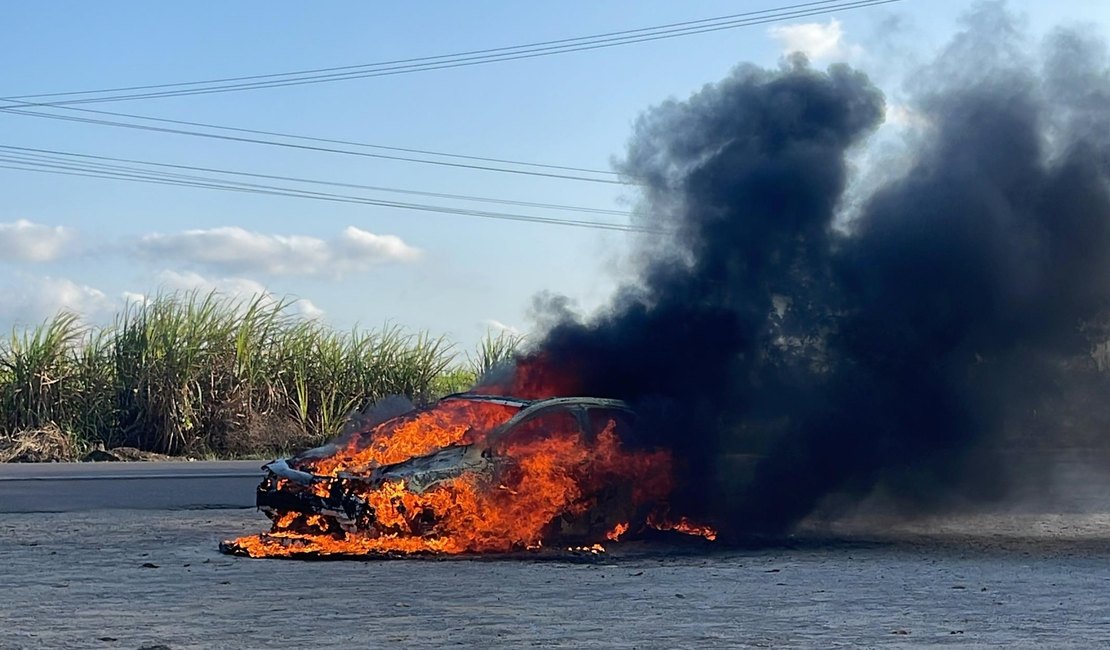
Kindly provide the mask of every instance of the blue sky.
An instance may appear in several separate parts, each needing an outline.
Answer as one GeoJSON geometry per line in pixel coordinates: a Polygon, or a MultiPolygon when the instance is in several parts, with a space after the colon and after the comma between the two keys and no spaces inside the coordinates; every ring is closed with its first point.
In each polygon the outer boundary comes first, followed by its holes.
{"type": "MultiPolygon", "coordinates": [[[[261,291],[304,298],[302,309],[341,328],[391,322],[444,335],[467,347],[492,326],[528,330],[530,299],[541,290],[568,295],[586,312],[604,303],[616,285],[633,234],[247,194],[0,169],[0,327],[34,323],[63,308],[79,311],[93,323],[107,320],[130,297],[183,288],[210,288],[245,297],[261,291]]],[[[601,169],[623,150],[637,114],[669,97],[682,98],[744,61],[772,67],[788,49],[806,49],[818,67],[843,59],[872,73],[896,105],[908,70],[948,40],[970,2],[906,0],[874,8],[608,49],[422,73],[232,93],[92,104],[90,108],[402,147],[601,169]]],[[[77,2],[9,3],[1,29],[7,46],[0,97],[261,74],[434,55],[600,33],[788,5],[782,0],[680,3],[656,0],[544,3],[498,1],[410,3],[265,1],[217,3],[77,2]]],[[[625,186],[466,170],[71,123],[0,113],[0,144],[342,182],[627,211],[635,195],[625,186]]],[[[1008,2],[1038,34],[1058,24],[1091,23],[1103,34],[1110,28],[1110,7],[1101,1],[1008,2]]],[[[621,216],[573,214],[358,191],[365,196],[588,220],[627,221],[621,216]]]]}

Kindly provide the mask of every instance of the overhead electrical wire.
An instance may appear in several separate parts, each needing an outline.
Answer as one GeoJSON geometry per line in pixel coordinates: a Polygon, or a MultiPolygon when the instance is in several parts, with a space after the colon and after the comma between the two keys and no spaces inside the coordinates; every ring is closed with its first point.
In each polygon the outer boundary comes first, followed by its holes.
{"type": "Polygon", "coordinates": [[[306,190],[282,186],[243,182],[210,177],[157,171],[126,166],[68,160],[58,156],[46,156],[28,153],[10,153],[0,156],[0,168],[14,170],[159,184],[328,201],[483,218],[626,232],[659,232],[654,229],[632,225],[480,210],[450,206],[382,200],[369,197],[306,190]]]}
{"type": "Polygon", "coordinates": [[[738,17],[809,6],[833,4],[844,0],[820,0],[772,9],[675,23],[645,28],[618,31],[581,37],[576,37],[511,46],[474,50],[444,55],[429,56],[372,63],[329,67],[287,72],[221,78],[197,81],[142,85],[92,90],[30,94],[11,97],[8,99],[21,99],[98,94],[179,87],[306,75],[429,61],[481,54],[500,52],[543,46],[547,46],[607,37],[611,37],[677,27],[714,22],[738,17]]]}
{"type": "MultiPolygon", "coordinates": [[[[153,126],[115,120],[47,113],[0,106],[0,110],[7,113],[66,121],[198,137],[311,151],[342,154],[347,155],[483,171],[618,185],[628,184],[624,181],[616,178],[597,178],[586,176],[466,163],[424,159],[315,145],[293,143],[259,138],[211,133],[177,128],[153,126]]],[[[206,125],[210,128],[234,131],[252,132],[252,130],[206,125]]],[[[292,139],[313,140],[325,140],[318,138],[309,138],[302,136],[283,135],[292,139]]],[[[137,116],[130,116],[139,119],[148,119],[163,122],[182,122],[137,116]]],[[[71,109],[97,113],[109,113],[84,109],[71,109]]]]}
{"type": "MultiPolygon", "coordinates": [[[[427,57],[272,74],[61,93],[48,93],[0,98],[10,106],[0,106],[0,111],[27,116],[290,148],[478,170],[614,184],[629,183],[624,179],[604,178],[558,173],[564,171],[613,176],[617,172],[354,142],[74,107],[70,104],[77,104],[217,93],[394,75],[569,53],[686,36],[893,3],[902,0],[823,0],[731,15],[595,35],[427,57]],[[33,111],[28,108],[62,109],[84,113],[321,143],[310,145],[79,116],[33,111]],[[319,145],[330,144],[535,168],[530,170],[340,149],[319,145]],[[27,102],[23,99],[87,96],[99,96],[47,102],[27,102]]],[[[657,232],[638,226],[496,212],[379,199],[152,170],[149,166],[426,196],[602,214],[628,214],[608,210],[381,187],[116,158],[5,146],[9,154],[0,158],[0,168],[27,171],[305,198],[479,217],[623,231],[657,232]],[[88,162],[94,160],[146,165],[142,167],[88,162]]]]}
{"type": "MultiPolygon", "coordinates": [[[[15,113],[14,109],[40,107],[57,108],[75,112],[133,119],[186,126],[191,126],[233,132],[272,136],[299,140],[407,153],[538,168],[594,174],[616,176],[617,171],[524,161],[501,158],[470,155],[423,149],[393,146],[330,138],[310,136],[185,120],[165,118],[128,113],[67,106],[57,106],[18,101],[14,99],[0,99],[0,101],[7,102],[12,106],[0,106],[0,110],[15,113]]],[[[52,114],[26,111],[17,114],[51,118],[52,114]]],[[[417,159],[402,158],[412,162],[433,162],[417,159]]]]}
{"type": "MultiPolygon", "coordinates": [[[[634,184],[634,179],[620,178],[616,171],[547,164],[402,147],[398,147],[213,124],[75,107],[56,103],[20,101],[26,98],[178,86],[247,79],[278,77],[330,70],[339,70],[454,57],[468,54],[496,52],[631,34],[640,34],[678,26],[700,25],[723,20],[800,8],[824,12],[854,8],[860,1],[850,2],[851,8],[841,0],[824,0],[722,17],[689,21],[654,27],[517,46],[479,50],[453,55],[445,55],[372,64],[267,75],[150,86],[136,86],[108,91],[80,91],[76,93],[52,93],[44,95],[26,95],[4,99],[10,106],[0,106],[0,111],[26,116],[99,125],[226,140],[262,145],[282,147],[484,171],[519,174],[557,179],[616,184],[634,184]],[[108,119],[81,118],[76,116],[28,110],[28,108],[52,108],[87,114],[206,129],[257,136],[267,136],[316,143],[309,146],[255,137],[238,137],[108,119]],[[334,145],[471,161],[464,163],[336,148],[321,145],[334,145]],[[493,163],[534,169],[516,169],[474,163],[493,163]],[[537,173],[536,169],[547,169],[552,171],[537,173]],[[570,175],[562,172],[578,172],[570,175]]],[[[883,4],[901,0],[867,0],[861,4],[883,4]]]]}
{"type": "Polygon", "coordinates": [[[82,169],[78,167],[45,163],[38,163],[0,157],[0,168],[13,170],[121,180],[168,185],[173,185],[287,197],[312,199],[343,203],[347,203],[485,218],[628,232],[657,232],[651,229],[628,225],[554,218],[538,216],[484,211],[431,205],[381,201],[355,196],[293,190],[277,187],[234,183],[200,182],[158,177],[82,169]]]}
{"type": "Polygon", "coordinates": [[[64,160],[78,159],[132,164],[179,170],[195,171],[254,178],[355,189],[437,198],[565,211],[628,217],[630,212],[610,209],[517,200],[438,192],[314,179],[299,177],[248,172],[199,166],[150,161],[9,145],[0,145],[0,151],[14,152],[20,154],[32,154],[64,160]]]}
{"type": "Polygon", "coordinates": [[[16,95],[4,99],[17,100],[95,95],[99,96],[32,103],[43,106],[53,106],[218,93],[396,75],[555,55],[680,37],[820,15],[893,3],[901,0],[821,0],[724,16],[621,31],[512,46],[475,50],[452,54],[280,73],[94,90],[16,95]]]}

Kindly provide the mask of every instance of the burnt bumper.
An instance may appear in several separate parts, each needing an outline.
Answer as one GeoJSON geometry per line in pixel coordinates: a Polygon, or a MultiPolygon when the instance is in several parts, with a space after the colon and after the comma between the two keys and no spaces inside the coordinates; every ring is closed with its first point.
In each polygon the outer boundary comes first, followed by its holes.
{"type": "Polygon", "coordinates": [[[310,482],[304,483],[294,481],[270,470],[256,490],[256,506],[272,518],[291,512],[335,518],[336,523],[347,529],[369,527],[373,522],[373,511],[362,499],[351,494],[345,480],[333,478],[313,478],[310,482]]]}

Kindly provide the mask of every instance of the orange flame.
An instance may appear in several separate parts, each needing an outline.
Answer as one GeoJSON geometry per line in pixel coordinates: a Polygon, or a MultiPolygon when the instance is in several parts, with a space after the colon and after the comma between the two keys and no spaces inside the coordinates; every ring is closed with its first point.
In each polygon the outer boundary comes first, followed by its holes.
{"type": "MultiPolygon", "coordinates": [[[[422,491],[409,489],[403,480],[387,480],[372,487],[351,487],[373,515],[373,527],[345,528],[329,516],[291,512],[273,513],[271,531],[227,542],[236,551],[250,556],[343,555],[492,552],[543,548],[545,538],[573,540],[582,545],[569,548],[596,554],[604,551],[597,540],[618,541],[630,528],[629,517],[663,510],[674,484],[671,455],[668,451],[627,449],[617,434],[616,423],[611,419],[594,435],[580,430],[575,421],[559,426],[530,420],[519,426],[523,434],[489,444],[488,435],[518,411],[520,407],[481,401],[445,399],[432,409],[415,412],[348,436],[338,441],[329,455],[301,460],[298,468],[321,477],[338,477],[340,473],[367,474],[376,467],[402,462],[453,445],[484,445],[500,463],[495,476],[474,472],[441,481],[422,491]]],[[[652,514],[646,522],[651,527],[716,538],[712,528],[693,525],[683,518],[674,523],[652,514]]],[[[318,497],[327,499],[333,479],[325,479],[308,487],[318,497]]]]}
{"type": "Polygon", "coordinates": [[[378,425],[368,432],[356,432],[339,441],[339,448],[332,455],[311,461],[306,468],[318,475],[334,476],[341,471],[356,473],[381,465],[396,463],[433,452],[448,445],[472,443],[514,414],[513,407],[495,403],[458,400],[444,400],[433,409],[415,412],[378,425]]]}
{"type": "Polygon", "coordinates": [[[606,533],[606,539],[613,541],[619,541],[620,537],[626,533],[629,527],[628,522],[623,522],[615,525],[611,530],[606,533]]]}
{"type": "Polygon", "coordinates": [[[718,536],[718,531],[710,526],[696,524],[692,522],[685,517],[681,517],[676,521],[672,521],[666,518],[653,513],[648,519],[647,524],[650,527],[662,531],[672,531],[689,535],[702,537],[710,541],[715,541],[718,536]]]}

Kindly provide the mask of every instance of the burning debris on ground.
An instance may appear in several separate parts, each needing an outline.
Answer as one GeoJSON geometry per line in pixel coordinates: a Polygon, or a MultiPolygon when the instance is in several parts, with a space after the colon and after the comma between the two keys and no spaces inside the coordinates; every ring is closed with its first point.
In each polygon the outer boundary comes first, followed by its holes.
{"type": "MultiPolygon", "coordinates": [[[[889,171],[868,171],[866,184],[853,185],[850,159],[884,122],[885,97],[864,73],[841,64],[820,71],[796,57],[771,70],[745,65],[684,101],[670,100],[640,117],[620,171],[636,181],[643,198],[635,217],[646,232],[635,251],[636,269],[606,308],[589,317],[576,316],[558,296],[537,301],[538,320],[550,326],[515,363],[480,382],[473,392],[331,448],[323,455],[298,457],[312,476],[328,476],[308,498],[334,504],[336,487],[359,495],[358,507],[277,514],[271,534],[228,546],[244,554],[282,554],[279,548],[331,552],[319,540],[357,538],[354,552],[498,552],[547,543],[558,522],[570,520],[584,532],[574,547],[621,539],[651,527],[729,539],[781,533],[824,504],[880,492],[908,512],[1005,495],[1007,466],[998,452],[1014,444],[1049,449],[1073,443],[1076,430],[1043,419],[1084,389],[1108,385],[1093,356],[1110,333],[1110,175],[1105,102],[1110,86],[1103,44],[1071,31],[1052,35],[1040,60],[998,5],[984,5],[937,60],[917,74],[909,105],[921,126],[889,171]],[[598,395],[638,414],[634,440],[587,416],[576,429],[545,425],[509,444],[497,437],[498,426],[546,399],[598,395]],[[605,497],[618,492],[628,517],[589,518],[605,497]]],[[[290,479],[274,471],[272,489],[281,492],[290,479]]],[[[1105,435],[1084,433],[1086,443],[1105,445],[1105,435]]]]}

